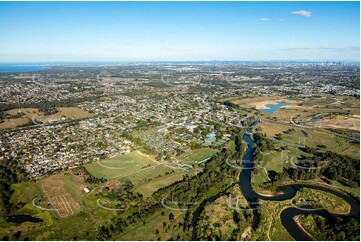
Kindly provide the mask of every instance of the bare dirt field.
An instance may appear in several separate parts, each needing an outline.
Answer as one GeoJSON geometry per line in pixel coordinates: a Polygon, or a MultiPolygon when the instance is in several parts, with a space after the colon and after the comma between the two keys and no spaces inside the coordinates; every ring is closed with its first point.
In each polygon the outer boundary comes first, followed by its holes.
{"type": "Polygon", "coordinates": [[[58,174],[45,178],[39,181],[38,184],[43,193],[46,200],[52,207],[56,212],[59,217],[64,218],[78,213],[81,209],[79,202],[82,196],[82,190],[84,187],[84,185],[80,184],[75,181],[71,175],[58,174]]]}
{"type": "Polygon", "coordinates": [[[330,128],[349,129],[359,131],[360,131],[360,119],[358,118],[350,118],[342,116],[338,116],[332,119],[326,118],[318,121],[314,123],[310,123],[310,125],[311,125],[322,128],[330,128]]]}

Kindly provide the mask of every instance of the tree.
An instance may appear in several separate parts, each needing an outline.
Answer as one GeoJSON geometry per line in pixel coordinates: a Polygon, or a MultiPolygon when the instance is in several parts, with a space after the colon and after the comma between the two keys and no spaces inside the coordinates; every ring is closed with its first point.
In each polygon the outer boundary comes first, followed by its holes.
{"type": "Polygon", "coordinates": [[[171,212],[169,215],[169,221],[173,221],[174,217],[174,216],[171,212]]]}
{"type": "Polygon", "coordinates": [[[128,178],[127,181],[126,179],[124,184],[127,189],[130,189],[134,187],[134,186],[130,180],[128,178]]]}

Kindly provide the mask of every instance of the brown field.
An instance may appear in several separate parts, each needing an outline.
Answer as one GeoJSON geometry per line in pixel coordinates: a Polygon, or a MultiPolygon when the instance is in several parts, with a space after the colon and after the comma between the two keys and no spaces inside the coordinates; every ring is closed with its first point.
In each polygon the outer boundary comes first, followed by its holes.
{"type": "Polygon", "coordinates": [[[261,133],[265,133],[267,136],[271,136],[272,137],[276,135],[276,134],[283,133],[283,131],[285,131],[291,128],[293,128],[285,125],[282,125],[274,123],[264,122],[262,122],[256,125],[258,126],[255,127],[261,128],[261,133]]]}
{"type": "Polygon", "coordinates": [[[25,114],[19,118],[15,118],[5,119],[4,122],[0,123],[0,129],[13,128],[18,126],[23,125],[29,122],[33,123],[32,119],[33,120],[47,121],[54,120],[58,120],[63,117],[67,119],[78,119],[90,117],[94,115],[87,112],[77,107],[60,107],[62,108],[57,108],[58,112],[54,114],[45,116],[44,114],[38,111],[38,109],[34,108],[13,109],[5,112],[7,114],[16,115],[20,112],[25,114]]]}
{"type": "Polygon", "coordinates": [[[349,129],[353,130],[360,131],[360,119],[358,118],[350,118],[343,116],[336,116],[336,117],[332,119],[326,118],[313,123],[310,123],[311,126],[314,126],[322,128],[332,128],[349,129]]]}
{"type": "Polygon", "coordinates": [[[82,190],[85,186],[80,183],[74,176],[70,175],[66,175],[64,173],[60,174],[56,174],[38,181],[38,185],[43,193],[46,200],[56,211],[57,215],[61,218],[69,217],[70,216],[76,214],[81,211],[81,208],[79,202],[83,195],[82,190]]]}
{"type": "Polygon", "coordinates": [[[74,214],[74,211],[80,209],[80,205],[73,199],[69,193],[67,193],[62,195],[56,196],[51,196],[49,200],[50,200],[50,202],[57,211],[58,215],[62,218],[67,217],[74,214]]]}
{"type": "Polygon", "coordinates": [[[0,129],[14,128],[15,127],[26,124],[26,123],[31,122],[31,119],[24,117],[20,117],[22,118],[12,119],[5,119],[3,123],[2,121],[0,124],[0,129]]]}
{"type": "Polygon", "coordinates": [[[281,109],[289,109],[304,110],[309,110],[313,109],[313,107],[300,105],[299,103],[292,103],[294,104],[289,104],[291,105],[281,107],[281,109]]]}
{"type": "Polygon", "coordinates": [[[316,115],[315,113],[310,110],[304,109],[290,108],[290,106],[286,106],[282,107],[276,112],[269,115],[270,119],[271,118],[275,117],[279,121],[291,122],[291,120],[295,121],[300,120],[304,121],[309,119],[316,115]]]}

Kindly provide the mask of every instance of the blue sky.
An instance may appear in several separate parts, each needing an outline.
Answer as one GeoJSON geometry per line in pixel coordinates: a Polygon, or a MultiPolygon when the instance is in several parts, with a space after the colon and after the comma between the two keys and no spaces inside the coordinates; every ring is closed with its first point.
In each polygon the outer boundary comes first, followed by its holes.
{"type": "Polygon", "coordinates": [[[360,9],[359,2],[0,2],[0,62],[27,61],[134,61],[221,60],[360,60],[360,9]]]}

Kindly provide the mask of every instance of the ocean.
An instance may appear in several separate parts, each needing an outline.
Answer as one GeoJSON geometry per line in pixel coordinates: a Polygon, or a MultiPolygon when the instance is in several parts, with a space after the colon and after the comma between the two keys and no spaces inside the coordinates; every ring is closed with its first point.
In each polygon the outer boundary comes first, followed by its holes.
{"type": "Polygon", "coordinates": [[[36,65],[19,65],[1,64],[0,62],[0,71],[1,73],[8,72],[30,72],[43,70],[48,69],[48,67],[36,65]]]}

